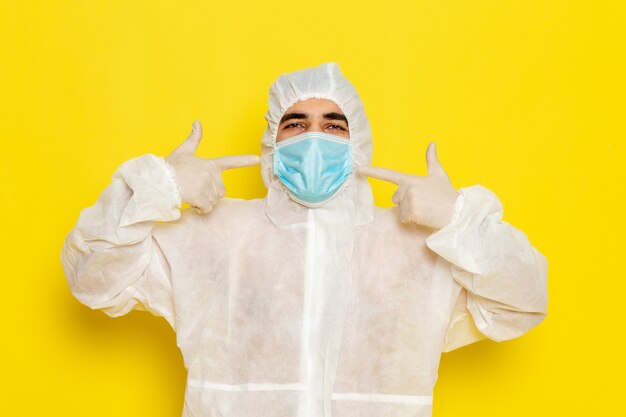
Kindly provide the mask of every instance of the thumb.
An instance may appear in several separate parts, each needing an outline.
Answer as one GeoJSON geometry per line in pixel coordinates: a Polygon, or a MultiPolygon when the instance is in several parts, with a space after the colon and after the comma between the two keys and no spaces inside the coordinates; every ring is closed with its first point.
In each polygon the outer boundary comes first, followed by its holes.
{"type": "Polygon", "coordinates": [[[186,154],[193,155],[198,147],[200,143],[202,136],[202,127],[200,122],[196,120],[192,126],[192,131],[184,142],[177,147],[171,154],[186,154]]]}
{"type": "Polygon", "coordinates": [[[447,174],[439,161],[437,154],[436,147],[435,143],[429,143],[426,154],[426,159],[428,171],[428,176],[438,176],[436,175],[442,176],[442,175],[447,177],[447,174]]]}
{"type": "Polygon", "coordinates": [[[234,155],[232,156],[228,156],[212,159],[212,160],[221,171],[234,168],[240,168],[252,166],[259,164],[261,159],[258,155],[234,155]]]}
{"type": "Polygon", "coordinates": [[[357,173],[370,177],[394,183],[395,184],[399,184],[405,176],[406,174],[388,169],[372,166],[359,166],[357,169],[357,173]]]}

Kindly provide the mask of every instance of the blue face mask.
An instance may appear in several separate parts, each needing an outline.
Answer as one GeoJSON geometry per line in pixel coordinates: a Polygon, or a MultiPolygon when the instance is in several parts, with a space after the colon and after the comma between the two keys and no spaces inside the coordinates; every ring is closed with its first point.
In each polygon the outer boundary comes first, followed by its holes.
{"type": "Polygon", "coordinates": [[[293,199],[307,206],[318,206],[326,202],[335,195],[352,172],[352,156],[350,140],[321,132],[307,132],[276,143],[274,151],[274,173],[286,187],[293,199]]]}

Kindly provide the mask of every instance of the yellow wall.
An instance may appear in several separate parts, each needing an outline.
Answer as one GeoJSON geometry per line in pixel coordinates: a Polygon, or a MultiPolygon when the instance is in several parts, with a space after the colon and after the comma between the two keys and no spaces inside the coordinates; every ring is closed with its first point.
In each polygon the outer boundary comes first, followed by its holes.
{"type": "MultiPolygon", "coordinates": [[[[476,0],[425,1],[264,1],[237,4],[227,1],[3,1],[0,6],[0,93],[2,261],[0,315],[2,322],[0,416],[178,416],[182,409],[185,373],[173,333],[164,321],[139,312],[115,320],[79,304],[70,294],[58,259],[62,243],[83,208],[92,204],[121,162],[144,153],[167,154],[187,136],[194,118],[203,121],[205,136],[198,154],[208,157],[258,151],[269,85],[281,73],[336,60],[360,93],[373,126],[376,165],[417,174],[425,174],[424,154],[428,141],[437,141],[440,158],[457,188],[479,183],[495,191],[505,206],[505,219],[524,231],[549,260],[549,315],[545,322],[521,339],[500,343],[484,341],[444,356],[435,393],[435,416],[612,416],[623,407],[624,352],[622,339],[625,280],[622,273],[624,225],[623,203],[625,62],[624,1],[476,0]]],[[[227,172],[225,181],[230,196],[252,198],[265,194],[257,167],[227,172]]],[[[377,203],[389,207],[394,186],[374,180],[377,203]]]]}

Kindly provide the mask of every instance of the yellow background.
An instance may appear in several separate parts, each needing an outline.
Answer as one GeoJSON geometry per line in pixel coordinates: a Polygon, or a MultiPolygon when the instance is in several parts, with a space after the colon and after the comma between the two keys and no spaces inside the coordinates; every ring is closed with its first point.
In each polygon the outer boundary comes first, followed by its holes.
{"type": "MultiPolygon", "coordinates": [[[[137,311],[116,320],[80,305],[70,294],[58,259],[63,240],[74,224],[81,209],[92,204],[121,162],[148,152],[165,156],[188,135],[193,119],[202,120],[205,134],[198,154],[208,157],[259,151],[269,85],[279,74],[330,61],[337,61],[362,96],[374,133],[374,161],[377,165],[417,174],[425,174],[424,152],[429,141],[437,141],[440,158],[457,188],[479,183],[496,192],[505,206],[505,219],[524,231],[549,261],[549,314],[545,322],[520,339],[501,343],[485,341],[443,356],[435,397],[434,416],[613,416],[623,411],[624,332],[624,190],[625,92],[624,1],[521,1],[256,1],[2,1],[0,8],[0,93],[2,261],[0,314],[2,319],[0,416],[177,416],[181,413],[186,375],[173,333],[164,320],[137,311]]],[[[229,196],[251,198],[265,195],[257,167],[227,172],[225,180],[229,196]]],[[[389,207],[393,186],[373,181],[378,204],[389,207]]]]}

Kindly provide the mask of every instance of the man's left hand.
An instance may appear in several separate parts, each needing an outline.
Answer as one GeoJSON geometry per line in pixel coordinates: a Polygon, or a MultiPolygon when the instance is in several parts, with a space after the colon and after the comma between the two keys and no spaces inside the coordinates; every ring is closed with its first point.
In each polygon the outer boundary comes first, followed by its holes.
{"type": "Polygon", "coordinates": [[[454,212],[454,207],[458,194],[453,187],[449,178],[438,159],[434,142],[430,143],[427,149],[426,156],[428,171],[428,176],[420,176],[412,175],[374,166],[364,166],[357,168],[357,173],[397,184],[398,187],[391,200],[399,207],[400,219],[403,223],[411,222],[436,229],[440,229],[449,223],[454,212]]]}

